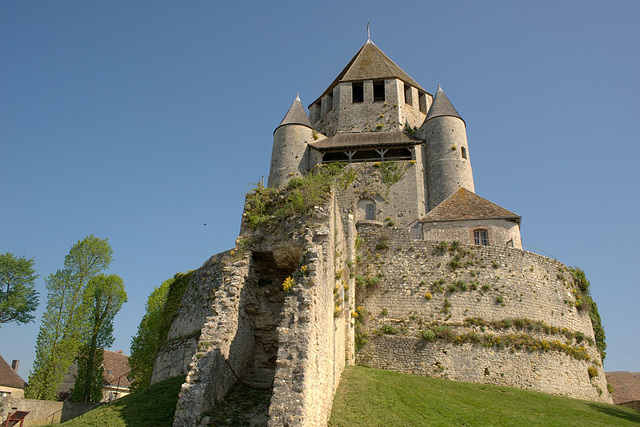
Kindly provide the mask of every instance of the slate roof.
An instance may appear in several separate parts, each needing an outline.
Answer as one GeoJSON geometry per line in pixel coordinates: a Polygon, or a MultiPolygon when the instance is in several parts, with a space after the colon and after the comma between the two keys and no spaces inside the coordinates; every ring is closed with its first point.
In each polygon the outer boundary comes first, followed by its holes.
{"type": "Polygon", "coordinates": [[[118,385],[122,387],[130,388],[130,383],[126,375],[131,370],[128,361],[128,356],[120,352],[116,352],[107,350],[104,350],[103,361],[104,370],[103,373],[103,379],[104,383],[108,383],[114,386],[118,385]],[[119,382],[117,381],[120,376],[119,382]]]}
{"type": "Polygon", "coordinates": [[[344,82],[368,80],[379,80],[387,78],[397,78],[415,87],[424,92],[427,92],[420,85],[378,48],[370,39],[365,44],[355,55],[318,99],[314,103],[320,99],[340,83],[344,82]]]}
{"type": "Polygon", "coordinates": [[[430,221],[450,221],[480,219],[505,219],[520,223],[520,216],[501,207],[487,200],[464,188],[460,188],[454,193],[429,212],[421,221],[427,222],[430,221]]]}
{"type": "Polygon", "coordinates": [[[312,129],[312,126],[304,108],[298,95],[278,127],[289,124],[298,124],[306,126],[312,129]]]}
{"type": "Polygon", "coordinates": [[[337,134],[317,142],[309,143],[311,147],[320,151],[325,151],[346,148],[373,147],[388,146],[399,146],[416,145],[424,142],[418,139],[412,138],[402,131],[392,131],[390,132],[375,132],[347,133],[337,134]]]}
{"type": "Polygon", "coordinates": [[[462,119],[458,112],[453,106],[446,95],[442,89],[440,85],[439,85],[431,106],[425,119],[425,122],[433,118],[438,117],[443,117],[447,116],[452,117],[456,117],[462,119]]]}
{"type": "Polygon", "coordinates": [[[19,375],[16,371],[12,369],[2,356],[0,356],[0,385],[9,387],[22,389],[25,387],[26,383],[19,375]]]}
{"type": "Polygon", "coordinates": [[[612,395],[614,404],[617,404],[636,401],[640,401],[640,372],[616,371],[612,372],[606,372],[606,380],[612,385],[613,391],[612,395]]]}

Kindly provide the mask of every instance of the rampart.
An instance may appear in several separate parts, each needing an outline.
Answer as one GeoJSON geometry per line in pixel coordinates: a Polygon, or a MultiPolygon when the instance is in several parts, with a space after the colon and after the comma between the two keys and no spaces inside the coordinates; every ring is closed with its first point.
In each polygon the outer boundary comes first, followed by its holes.
{"type": "Polygon", "coordinates": [[[477,246],[430,242],[412,239],[408,231],[361,224],[359,228],[358,274],[356,281],[361,285],[357,291],[360,320],[358,342],[367,341],[357,354],[358,364],[384,369],[463,381],[506,385],[590,400],[611,401],[599,354],[594,344],[594,335],[588,311],[576,308],[576,289],[568,269],[560,262],[531,253],[507,247],[477,246]]]}

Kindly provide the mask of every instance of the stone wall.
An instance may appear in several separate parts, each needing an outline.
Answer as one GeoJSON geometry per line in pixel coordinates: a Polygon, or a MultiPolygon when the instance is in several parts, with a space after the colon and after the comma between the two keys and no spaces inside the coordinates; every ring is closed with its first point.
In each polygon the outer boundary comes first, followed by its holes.
{"type": "Polygon", "coordinates": [[[213,315],[212,306],[216,291],[220,288],[224,277],[223,273],[229,258],[230,250],[213,256],[194,272],[183,296],[179,312],[174,318],[167,336],[167,342],[158,353],[151,380],[151,384],[170,378],[187,373],[189,364],[196,351],[197,342],[201,331],[208,317],[213,315]]]}
{"type": "Polygon", "coordinates": [[[24,421],[23,426],[26,427],[42,425],[48,425],[53,422],[54,423],[64,422],[81,415],[100,405],[96,403],[63,402],[16,398],[0,398],[0,423],[6,420],[7,416],[16,410],[29,412],[24,421]]]}
{"type": "Polygon", "coordinates": [[[461,245],[451,246],[411,239],[408,231],[363,225],[359,227],[360,255],[359,267],[360,283],[368,286],[358,288],[358,305],[364,307],[362,329],[368,336],[368,343],[358,352],[357,363],[373,367],[471,382],[490,383],[534,389],[540,391],[585,399],[610,401],[600,357],[594,344],[594,336],[588,312],[577,310],[573,282],[567,268],[559,262],[531,253],[506,247],[461,245]],[[500,337],[501,345],[488,345],[489,333],[500,337]],[[438,331],[437,338],[429,334],[438,331]],[[456,341],[455,336],[467,337],[456,341]]]}
{"type": "Polygon", "coordinates": [[[421,223],[423,232],[424,240],[440,242],[441,241],[458,241],[465,244],[474,244],[474,238],[473,231],[477,229],[486,229],[488,233],[490,244],[494,246],[503,246],[508,245],[517,249],[522,249],[519,225],[515,222],[502,219],[482,219],[482,220],[448,221],[431,222],[427,221],[421,223]]]}

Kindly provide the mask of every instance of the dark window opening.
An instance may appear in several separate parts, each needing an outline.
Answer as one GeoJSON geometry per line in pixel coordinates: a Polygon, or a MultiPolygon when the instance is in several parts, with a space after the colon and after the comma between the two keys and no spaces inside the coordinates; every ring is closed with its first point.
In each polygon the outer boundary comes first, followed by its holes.
{"type": "Polygon", "coordinates": [[[466,147],[465,149],[465,147],[461,147],[461,154],[463,159],[467,159],[466,147]]]}
{"type": "Polygon", "coordinates": [[[364,101],[364,92],[363,83],[361,82],[353,82],[352,85],[352,102],[355,103],[360,103],[364,101]]]}
{"type": "Polygon", "coordinates": [[[405,103],[411,105],[413,104],[412,97],[412,87],[406,83],[404,83],[404,89],[405,103]]]}
{"type": "Polygon", "coordinates": [[[374,81],[373,84],[373,100],[376,101],[385,101],[385,82],[383,81],[374,81]]]}
{"type": "Polygon", "coordinates": [[[349,158],[347,154],[343,152],[332,152],[328,153],[324,153],[322,158],[322,162],[324,163],[339,162],[348,162],[349,158]]]}
{"type": "Polygon", "coordinates": [[[352,161],[380,161],[381,157],[379,153],[378,153],[374,150],[358,150],[352,157],[352,161]]]}
{"type": "Polygon", "coordinates": [[[388,150],[385,154],[385,160],[412,160],[413,157],[411,149],[407,148],[394,148],[388,150]]]}
{"type": "Polygon", "coordinates": [[[480,230],[474,230],[473,235],[474,233],[474,241],[475,245],[483,245],[488,246],[489,244],[489,239],[487,230],[483,229],[478,229],[480,230]]]}
{"type": "Polygon", "coordinates": [[[329,93],[326,98],[326,100],[327,106],[326,111],[329,111],[333,109],[333,94],[331,93],[329,93]]]}
{"type": "Polygon", "coordinates": [[[425,114],[427,113],[427,103],[426,94],[424,93],[420,93],[419,98],[419,111],[425,114]]]}

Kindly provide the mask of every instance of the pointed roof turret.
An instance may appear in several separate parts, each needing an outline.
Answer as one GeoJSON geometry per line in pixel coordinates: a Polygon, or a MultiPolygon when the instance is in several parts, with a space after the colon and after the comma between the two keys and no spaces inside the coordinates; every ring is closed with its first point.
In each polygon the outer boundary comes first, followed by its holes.
{"type": "Polygon", "coordinates": [[[405,82],[417,88],[422,91],[427,92],[420,85],[386,55],[368,38],[366,42],[318,99],[320,99],[340,83],[346,82],[368,80],[380,80],[388,78],[396,78],[405,82]]]}
{"type": "Polygon", "coordinates": [[[296,124],[306,126],[312,129],[312,126],[305,110],[301,102],[299,95],[298,94],[291,106],[283,119],[280,124],[276,129],[282,126],[292,124],[296,124]]]}
{"type": "Polygon", "coordinates": [[[456,117],[464,121],[461,117],[457,111],[453,106],[439,84],[438,85],[438,89],[434,97],[433,102],[431,106],[425,119],[425,123],[429,120],[436,117],[442,117],[447,116],[452,117],[456,117]]]}

